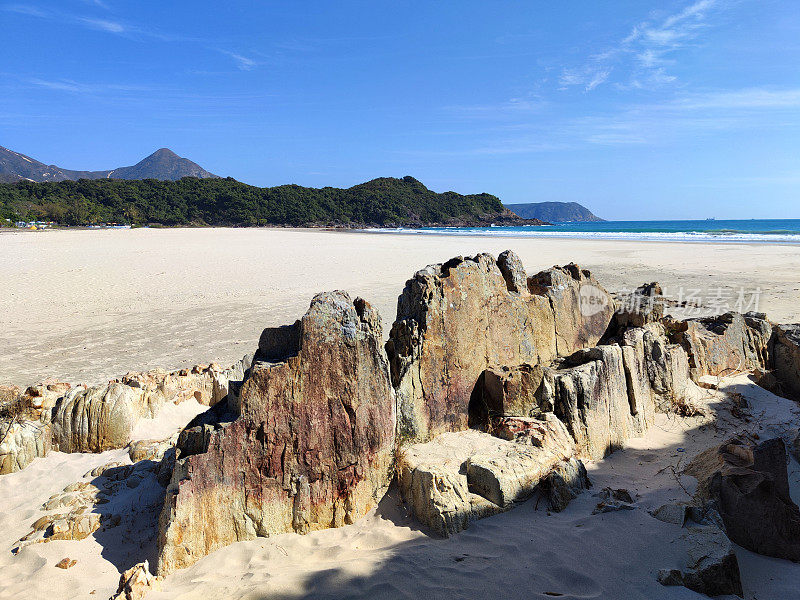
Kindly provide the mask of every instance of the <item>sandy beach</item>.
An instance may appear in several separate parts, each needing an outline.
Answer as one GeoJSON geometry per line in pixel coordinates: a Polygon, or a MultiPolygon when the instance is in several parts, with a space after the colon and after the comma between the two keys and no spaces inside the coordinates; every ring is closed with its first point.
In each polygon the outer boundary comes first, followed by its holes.
{"type": "Polygon", "coordinates": [[[407,279],[423,266],[456,256],[512,249],[521,257],[529,273],[573,261],[591,270],[610,291],[626,291],[645,282],[659,281],[670,298],[693,294],[718,308],[726,303],[733,307],[741,291],[747,304],[757,298],[758,308],[776,322],[796,322],[800,303],[800,285],[796,276],[800,247],[792,245],[679,243],[366,233],[286,229],[140,229],[132,230],[13,232],[0,233],[0,322],[4,343],[0,358],[0,382],[25,386],[50,378],[74,382],[97,383],[122,374],[161,366],[170,369],[215,361],[228,365],[254,349],[263,327],[293,322],[304,313],[314,293],[339,288],[369,300],[381,313],[386,333],[394,319],[397,299],[407,279]]]}
{"type": "MultiPolygon", "coordinates": [[[[758,307],[777,321],[797,320],[798,282],[791,277],[800,261],[800,248],[793,246],[669,243],[409,235],[273,229],[106,230],[0,234],[2,326],[5,343],[0,359],[0,380],[25,385],[50,377],[72,381],[98,382],[128,371],[161,366],[171,368],[212,361],[231,362],[254,349],[263,327],[291,322],[304,312],[314,292],[341,288],[371,300],[383,316],[385,331],[391,325],[397,297],[408,277],[426,264],[455,256],[514,249],[530,272],[574,261],[589,269],[612,291],[624,291],[647,281],[659,280],[671,297],[682,287],[735,302],[737,290],[761,290],[758,307]]],[[[775,396],[741,376],[709,381],[723,391],[743,394],[752,416],[745,421],[723,394],[711,390],[699,401],[703,415],[659,414],[646,436],[629,439],[624,448],[601,460],[586,461],[593,488],[577,497],[562,513],[551,513],[534,498],[507,512],[479,522],[447,540],[431,534],[410,515],[394,486],[376,508],[352,525],[300,535],[289,533],[232,544],[163,579],[147,598],[474,598],[479,597],[544,598],[693,599],[701,596],[683,587],[664,587],[655,580],[660,569],[679,567],[696,544],[685,528],[653,518],[649,513],[665,503],[687,501],[697,481],[680,473],[681,466],[704,449],[746,429],[753,438],[791,437],[799,419],[796,403],[775,396]],[[600,489],[628,489],[636,502],[632,510],[595,514],[600,489]]],[[[119,486],[101,510],[122,516],[119,525],[79,541],[58,540],[24,547],[16,556],[6,550],[15,547],[43,512],[48,499],[70,485],[103,484],[88,471],[110,462],[130,463],[127,448],[96,454],[50,452],[21,471],[0,477],[1,598],[107,598],[115,591],[121,572],[146,559],[153,565],[163,489],[149,471],[130,484],[119,486]],[[53,566],[64,558],[78,561],[66,572],[53,566]]],[[[787,561],[761,556],[736,546],[746,599],[799,598],[800,567],[787,561]]],[[[141,419],[131,439],[170,437],[206,407],[191,401],[165,408],[156,420],[141,419]]],[[[800,465],[789,460],[791,495],[800,499],[800,465]]]]}

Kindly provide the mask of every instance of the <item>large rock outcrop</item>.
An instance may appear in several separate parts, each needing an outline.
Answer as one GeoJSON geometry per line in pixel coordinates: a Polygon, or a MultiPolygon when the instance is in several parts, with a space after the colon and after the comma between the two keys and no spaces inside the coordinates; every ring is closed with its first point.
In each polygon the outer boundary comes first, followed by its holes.
{"type": "Polygon", "coordinates": [[[479,378],[486,368],[524,364],[547,364],[559,354],[569,354],[580,348],[596,344],[605,333],[613,311],[613,301],[588,272],[574,265],[553,268],[527,279],[521,263],[513,253],[506,251],[497,261],[487,253],[471,258],[458,257],[420,271],[408,282],[398,301],[398,313],[386,346],[390,361],[393,382],[398,396],[398,433],[402,440],[424,442],[443,432],[465,430],[468,425],[470,400],[479,378]]]}
{"type": "Polygon", "coordinates": [[[735,439],[698,455],[684,471],[699,481],[695,501],[717,511],[721,517],[727,536],[734,542],[756,553],[800,562],[800,510],[790,497],[788,480],[786,451],[784,443],[779,437],[756,444],[735,439]]]}
{"type": "Polygon", "coordinates": [[[143,418],[155,418],[165,404],[180,404],[188,399],[210,407],[228,396],[229,390],[249,367],[249,358],[245,358],[226,370],[216,365],[194,367],[171,372],[161,369],[140,373],[129,373],[106,384],[91,387],[81,386],[73,387],[63,383],[47,383],[28,388],[19,400],[24,408],[24,415],[12,425],[8,420],[0,423],[0,431],[9,432],[5,438],[0,433],[0,473],[13,471],[24,467],[36,456],[44,456],[51,447],[62,452],[99,452],[126,446],[137,423],[143,418]]]}
{"type": "Polygon", "coordinates": [[[667,342],[660,324],[651,324],[644,328],[628,328],[617,342],[581,350],[545,365],[523,365],[489,368],[480,377],[469,406],[471,426],[490,429],[503,417],[537,417],[552,413],[564,423],[576,442],[579,456],[591,459],[599,459],[620,446],[629,438],[643,435],[653,423],[657,408],[666,407],[673,398],[694,399],[700,395],[700,389],[690,380],[688,358],[683,348],[667,342]]]}
{"type": "Polygon", "coordinates": [[[677,330],[676,337],[689,353],[693,375],[696,379],[704,375],[721,376],[758,369],[771,369],[773,346],[773,326],[768,322],[763,314],[749,313],[745,315],[734,312],[729,312],[722,315],[689,320],[673,323],[677,330]]]}
{"type": "Polygon", "coordinates": [[[439,535],[448,536],[467,528],[471,522],[504,511],[533,494],[539,485],[546,481],[548,492],[559,483],[548,478],[557,470],[564,489],[557,492],[568,496],[576,478],[572,473],[584,473],[582,464],[574,460],[575,448],[573,441],[563,424],[552,415],[546,415],[541,419],[520,419],[516,434],[503,439],[475,430],[442,433],[430,442],[403,446],[398,450],[397,471],[402,497],[419,521],[439,535]]]}
{"type": "Polygon", "coordinates": [[[391,480],[395,429],[394,398],[382,344],[380,319],[376,311],[362,299],[351,300],[344,291],[316,295],[303,319],[291,326],[265,330],[255,360],[237,398],[218,405],[181,434],[172,481],[168,487],[160,522],[158,574],[163,574],[187,566],[216,549],[236,541],[285,532],[304,532],[352,523],[377,503],[391,480]]]}

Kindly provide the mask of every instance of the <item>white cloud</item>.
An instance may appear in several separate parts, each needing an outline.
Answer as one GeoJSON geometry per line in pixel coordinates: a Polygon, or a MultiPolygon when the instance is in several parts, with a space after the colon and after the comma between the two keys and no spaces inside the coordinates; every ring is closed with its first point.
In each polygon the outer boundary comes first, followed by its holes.
{"type": "Polygon", "coordinates": [[[126,27],[119,23],[107,20],[82,17],[78,20],[92,28],[112,33],[119,34],[124,33],[127,31],[126,27]]]}
{"type": "Polygon", "coordinates": [[[237,65],[238,69],[246,71],[252,70],[257,67],[259,63],[253,59],[237,53],[225,50],[219,50],[221,53],[233,58],[237,65]]]}
{"type": "Polygon", "coordinates": [[[633,26],[630,33],[616,45],[590,56],[586,65],[580,68],[565,68],[560,79],[561,85],[566,87],[578,85],[583,86],[585,91],[591,91],[608,80],[612,68],[631,59],[629,81],[623,84],[630,87],[655,87],[674,82],[678,78],[666,72],[667,66],[676,62],[670,55],[694,42],[703,30],[710,25],[706,19],[711,11],[724,8],[723,0],[697,0],[678,12],[661,19],[641,22],[633,26]]]}

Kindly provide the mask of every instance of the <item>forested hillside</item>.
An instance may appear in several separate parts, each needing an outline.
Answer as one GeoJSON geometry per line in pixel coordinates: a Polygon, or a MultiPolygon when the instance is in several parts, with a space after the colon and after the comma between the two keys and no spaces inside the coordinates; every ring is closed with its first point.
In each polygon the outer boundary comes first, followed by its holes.
{"type": "Polygon", "coordinates": [[[319,189],[291,185],[263,188],[246,185],[231,178],[221,179],[184,178],[178,181],[136,180],[85,180],[35,183],[26,181],[12,184],[0,184],[0,217],[13,220],[46,220],[68,225],[83,225],[114,222],[135,224],[190,225],[228,225],[251,226],[268,225],[397,226],[449,225],[536,224],[521,219],[506,209],[497,197],[487,194],[462,195],[452,192],[434,193],[413,177],[380,178],[346,189],[327,187],[319,189]]]}

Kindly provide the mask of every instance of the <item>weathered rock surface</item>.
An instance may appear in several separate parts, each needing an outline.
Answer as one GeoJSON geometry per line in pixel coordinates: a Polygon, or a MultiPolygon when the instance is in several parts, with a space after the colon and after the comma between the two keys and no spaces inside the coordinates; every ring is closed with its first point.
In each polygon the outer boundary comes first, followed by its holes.
{"type": "Polygon", "coordinates": [[[774,345],[773,362],[774,374],[781,386],[782,394],[795,399],[800,399],[800,325],[780,325],[775,327],[776,338],[774,345]]]}
{"type": "Polygon", "coordinates": [[[503,511],[534,493],[538,486],[556,470],[560,471],[571,494],[580,487],[585,471],[579,461],[573,461],[574,444],[563,425],[550,414],[545,420],[533,420],[539,436],[529,436],[523,441],[508,441],[474,430],[441,434],[430,442],[404,446],[399,449],[397,470],[401,493],[417,519],[439,535],[448,536],[467,528],[472,521],[503,511]]]}
{"type": "Polygon", "coordinates": [[[24,420],[16,422],[8,421],[0,424],[0,474],[12,473],[22,469],[32,462],[34,458],[45,456],[50,449],[50,441],[51,435],[49,425],[37,421],[24,420]]]}
{"type": "Polygon", "coordinates": [[[539,365],[522,364],[515,366],[491,367],[485,370],[479,378],[469,406],[469,426],[478,426],[498,417],[533,417],[551,408],[539,406],[541,387],[544,376],[544,369],[539,365]]]}
{"type": "Polygon", "coordinates": [[[721,530],[712,526],[693,526],[688,529],[684,536],[690,544],[686,563],[683,569],[664,569],[659,572],[658,581],[666,586],[681,585],[693,591],[712,597],[731,594],[742,597],[743,593],[737,557],[730,542],[721,530]]]}
{"type": "Polygon", "coordinates": [[[471,258],[457,257],[443,264],[430,266],[420,271],[408,282],[398,301],[398,314],[386,346],[398,399],[399,436],[411,442],[425,442],[441,432],[465,430],[469,423],[469,403],[479,378],[487,368],[525,364],[546,364],[559,354],[568,354],[584,346],[596,344],[606,331],[613,309],[610,297],[588,272],[573,265],[554,268],[531,277],[523,287],[525,272],[518,257],[508,250],[498,262],[487,253],[471,258]]]}
{"type": "Polygon", "coordinates": [[[676,337],[689,354],[693,377],[697,379],[703,375],[717,376],[753,370],[759,368],[769,369],[772,362],[773,344],[773,326],[760,314],[751,314],[743,315],[733,312],[717,316],[690,320],[674,323],[679,327],[676,337]]]}
{"type": "Polygon", "coordinates": [[[146,559],[143,563],[139,563],[135,565],[121,574],[118,588],[116,592],[109,600],[141,600],[148,592],[160,590],[161,584],[160,579],[149,572],[149,563],[146,559]]]}
{"type": "Polygon", "coordinates": [[[541,485],[546,495],[549,510],[556,512],[561,512],[568,506],[569,502],[582,492],[591,487],[586,468],[580,460],[571,458],[557,464],[548,476],[544,478],[541,485]]]}
{"type": "Polygon", "coordinates": [[[616,330],[623,330],[630,327],[641,328],[652,323],[659,323],[664,316],[664,301],[662,288],[657,281],[639,287],[631,293],[621,298],[614,316],[612,326],[616,330]]]}
{"type": "Polygon", "coordinates": [[[99,452],[128,445],[132,431],[140,418],[155,418],[166,403],[178,404],[186,400],[193,399],[202,404],[212,406],[229,395],[229,389],[239,384],[252,360],[246,357],[230,368],[223,369],[216,365],[195,367],[172,372],[161,369],[140,373],[130,373],[107,384],[88,388],[81,386],[72,389],[68,383],[48,382],[28,388],[21,396],[13,386],[8,386],[4,393],[8,398],[15,397],[15,418],[0,416],[0,474],[11,472],[24,468],[33,458],[46,455],[51,447],[64,452],[99,452]]]}
{"type": "Polygon", "coordinates": [[[727,535],[734,542],[757,553],[800,562],[800,511],[789,495],[786,449],[783,441],[778,437],[756,445],[735,439],[698,455],[686,469],[686,473],[698,479],[696,502],[711,505],[720,515],[727,535]]]}
{"type": "Polygon", "coordinates": [[[554,316],[557,354],[564,357],[580,349],[596,345],[606,333],[615,310],[613,298],[588,271],[573,263],[563,267],[557,266],[534,275],[528,280],[528,287],[531,293],[544,296],[550,301],[554,316]]]}
{"type": "Polygon", "coordinates": [[[526,363],[535,364],[551,360],[556,354],[554,319],[549,300],[543,296],[531,295],[527,289],[516,290],[525,272],[509,270],[515,265],[520,268],[518,259],[506,254],[507,281],[492,255],[482,254],[472,258],[457,257],[443,264],[430,266],[418,272],[408,282],[398,301],[397,320],[392,328],[387,346],[392,372],[392,379],[398,395],[398,430],[402,439],[410,441],[426,441],[441,432],[465,430],[468,425],[468,405],[477,380],[486,367],[526,363]]]}
{"type": "Polygon", "coordinates": [[[68,383],[50,382],[27,388],[22,394],[16,386],[6,386],[4,394],[6,398],[0,418],[0,474],[12,473],[25,468],[34,458],[45,456],[51,447],[51,437],[50,416],[58,398],[71,388],[68,383]]]}
{"type": "Polygon", "coordinates": [[[258,355],[236,401],[227,401],[229,416],[216,406],[209,414],[216,417],[216,424],[199,419],[192,435],[181,435],[175,467],[160,520],[158,574],[163,574],[187,566],[216,549],[236,541],[285,532],[304,532],[352,523],[376,504],[390,482],[395,430],[394,404],[387,363],[381,348],[382,336],[379,316],[369,304],[359,298],[353,302],[344,291],[317,295],[302,320],[281,332],[286,345],[275,344],[275,329],[262,336],[258,355]]]}
{"type": "Polygon", "coordinates": [[[648,407],[632,411],[624,365],[622,347],[615,345],[609,345],[579,351],[564,361],[561,368],[546,368],[542,390],[542,402],[553,407],[554,412],[564,423],[577,444],[579,456],[598,460],[618,448],[629,438],[643,434],[651,423],[654,411],[651,398],[648,402],[648,407]]]}
{"type": "Polygon", "coordinates": [[[132,442],[129,446],[129,456],[132,462],[138,462],[144,460],[160,461],[168,450],[175,447],[178,440],[177,434],[169,438],[160,440],[139,440],[132,442]]]}

